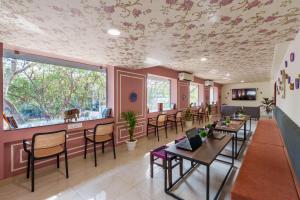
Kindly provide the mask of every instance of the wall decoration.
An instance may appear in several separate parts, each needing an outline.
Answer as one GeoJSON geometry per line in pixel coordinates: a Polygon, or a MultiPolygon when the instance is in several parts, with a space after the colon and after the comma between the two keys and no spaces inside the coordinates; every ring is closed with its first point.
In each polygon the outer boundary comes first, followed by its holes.
{"type": "Polygon", "coordinates": [[[290,90],[294,90],[294,83],[291,83],[290,86],[290,90]]]}
{"type": "Polygon", "coordinates": [[[130,101],[131,103],[132,101],[132,103],[137,101],[137,94],[135,92],[131,92],[129,97],[130,101]]]}
{"type": "Polygon", "coordinates": [[[299,81],[300,79],[299,78],[295,78],[295,88],[298,89],[299,89],[299,81]]]}
{"type": "Polygon", "coordinates": [[[295,53],[293,52],[291,53],[290,54],[290,61],[293,62],[294,62],[295,58],[295,53]]]}
{"type": "Polygon", "coordinates": [[[288,61],[285,61],[285,68],[289,67],[288,66],[288,61]]]}

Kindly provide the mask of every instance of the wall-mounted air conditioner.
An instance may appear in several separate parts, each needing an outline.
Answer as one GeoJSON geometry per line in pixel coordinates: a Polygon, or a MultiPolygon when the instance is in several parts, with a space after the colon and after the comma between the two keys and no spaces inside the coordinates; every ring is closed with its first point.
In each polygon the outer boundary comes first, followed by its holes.
{"type": "Polygon", "coordinates": [[[205,82],[205,86],[209,87],[213,87],[214,86],[214,82],[210,80],[206,80],[205,82]]]}
{"type": "Polygon", "coordinates": [[[193,74],[191,74],[184,72],[182,72],[178,74],[178,79],[180,80],[193,81],[194,79],[194,78],[193,74]]]}

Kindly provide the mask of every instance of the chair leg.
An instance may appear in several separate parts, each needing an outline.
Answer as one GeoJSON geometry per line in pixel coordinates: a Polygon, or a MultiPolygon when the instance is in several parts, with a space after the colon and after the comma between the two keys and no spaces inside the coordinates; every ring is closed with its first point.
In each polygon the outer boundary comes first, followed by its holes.
{"type": "Polygon", "coordinates": [[[94,150],[94,157],[95,167],[97,167],[97,163],[96,150],[96,142],[93,142],[94,150]]]}
{"type": "Polygon", "coordinates": [[[28,153],[27,167],[27,177],[26,175],[27,179],[29,178],[30,168],[30,153],[28,153]]]}
{"type": "Polygon", "coordinates": [[[87,149],[87,139],[85,137],[85,144],[84,155],[84,159],[86,159],[87,149]]]}
{"type": "Polygon", "coordinates": [[[153,165],[154,159],[152,153],[150,153],[150,177],[153,178],[153,165]]]}
{"type": "Polygon", "coordinates": [[[183,133],[183,123],[181,119],[181,123],[182,131],[183,133]]]}
{"type": "Polygon", "coordinates": [[[57,155],[57,167],[58,169],[60,167],[60,163],[58,162],[60,162],[59,157],[59,155],[57,155]]]}
{"type": "Polygon", "coordinates": [[[178,133],[177,126],[177,121],[175,121],[175,123],[176,135],[178,133]]]}
{"type": "Polygon", "coordinates": [[[31,192],[34,192],[34,158],[35,157],[31,156],[31,192]]]}
{"type": "Polygon", "coordinates": [[[164,180],[165,186],[166,189],[167,187],[167,165],[166,160],[163,160],[163,164],[164,174],[164,179],[165,181],[164,180]]]}
{"type": "Polygon", "coordinates": [[[169,158],[167,162],[168,164],[168,168],[167,166],[168,170],[168,174],[169,172],[168,177],[169,187],[171,187],[172,181],[172,160],[170,159],[169,158]]]}
{"type": "Polygon", "coordinates": [[[148,132],[150,131],[148,131],[149,127],[147,123],[147,135],[148,137],[148,132]]]}
{"type": "Polygon", "coordinates": [[[113,137],[112,143],[113,149],[114,159],[116,159],[115,146],[114,138],[113,137]]]}
{"type": "Polygon", "coordinates": [[[69,178],[68,165],[68,159],[67,155],[67,151],[65,148],[65,164],[66,176],[67,180],[69,178]]]}
{"type": "Polygon", "coordinates": [[[179,167],[179,171],[181,178],[183,175],[183,160],[181,157],[179,161],[180,162],[179,167]]]}
{"type": "Polygon", "coordinates": [[[165,126],[165,130],[166,138],[168,138],[167,133],[167,123],[165,126]]]}
{"type": "Polygon", "coordinates": [[[155,127],[157,135],[158,141],[159,143],[159,132],[158,127],[155,127]]]}
{"type": "Polygon", "coordinates": [[[102,143],[102,153],[104,153],[104,143],[102,143]]]}

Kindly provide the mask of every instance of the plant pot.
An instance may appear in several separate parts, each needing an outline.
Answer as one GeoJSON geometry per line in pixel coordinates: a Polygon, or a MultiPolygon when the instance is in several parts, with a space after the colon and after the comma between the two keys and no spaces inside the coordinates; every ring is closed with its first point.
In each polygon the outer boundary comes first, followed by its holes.
{"type": "Polygon", "coordinates": [[[191,121],[185,121],[185,124],[187,128],[192,128],[193,124],[193,122],[191,121]]]}
{"type": "Polygon", "coordinates": [[[206,142],[207,138],[208,137],[201,137],[202,141],[202,142],[206,142]]]}
{"type": "Polygon", "coordinates": [[[208,118],[209,116],[209,122],[213,120],[212,119],[213,115],[209,115],[208,118]]]}
{"type": "Polygon", "coordinates": [[[127,146],[128,150],[129,151],[133,151],[134,150],[136,146],[137,140],[133,141],[128,141],[130,140],[126,141],[127,146]]]}

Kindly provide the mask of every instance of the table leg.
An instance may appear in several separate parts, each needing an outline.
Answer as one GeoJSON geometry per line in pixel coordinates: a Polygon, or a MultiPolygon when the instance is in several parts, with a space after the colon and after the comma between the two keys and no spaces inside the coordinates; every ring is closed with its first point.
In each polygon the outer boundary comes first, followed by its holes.
{"type": "Polygon", "coordinates": [[[170,159],[168,159],[168,166],[167,164],[168,170],[168,177],[169,187],[173,186],[172,185],[172,160],[170,159]]]}
{"type": "Polygon", "coordinates": [[[246,127],[247,129],[247,120],[244,124],[244,142],[246,139],[246,135],[247,131],[246,127]]]}
{"type": "Polygon", "coordinates": [[[234,137],[232,137],[232,166],[234,166],[234,158],[235,160],[234,151],[234,137]]]}
{"type": "Polygon", "coordinates": [[[238,134],[239,133],[235,132],[235,139],[234,137],[235,143],[235,156],[237,159],[238,155],[237,144],[238,134]]]}
{"type": "Polygon", "coordinates": [[[210,174],[209,165],[205,166],[207,167],[207,178],[206,185],[207,183],[206,187],[207,191],[206,189],[206,199],[209,200],[209,196],[210,186],[210,174]]]}

